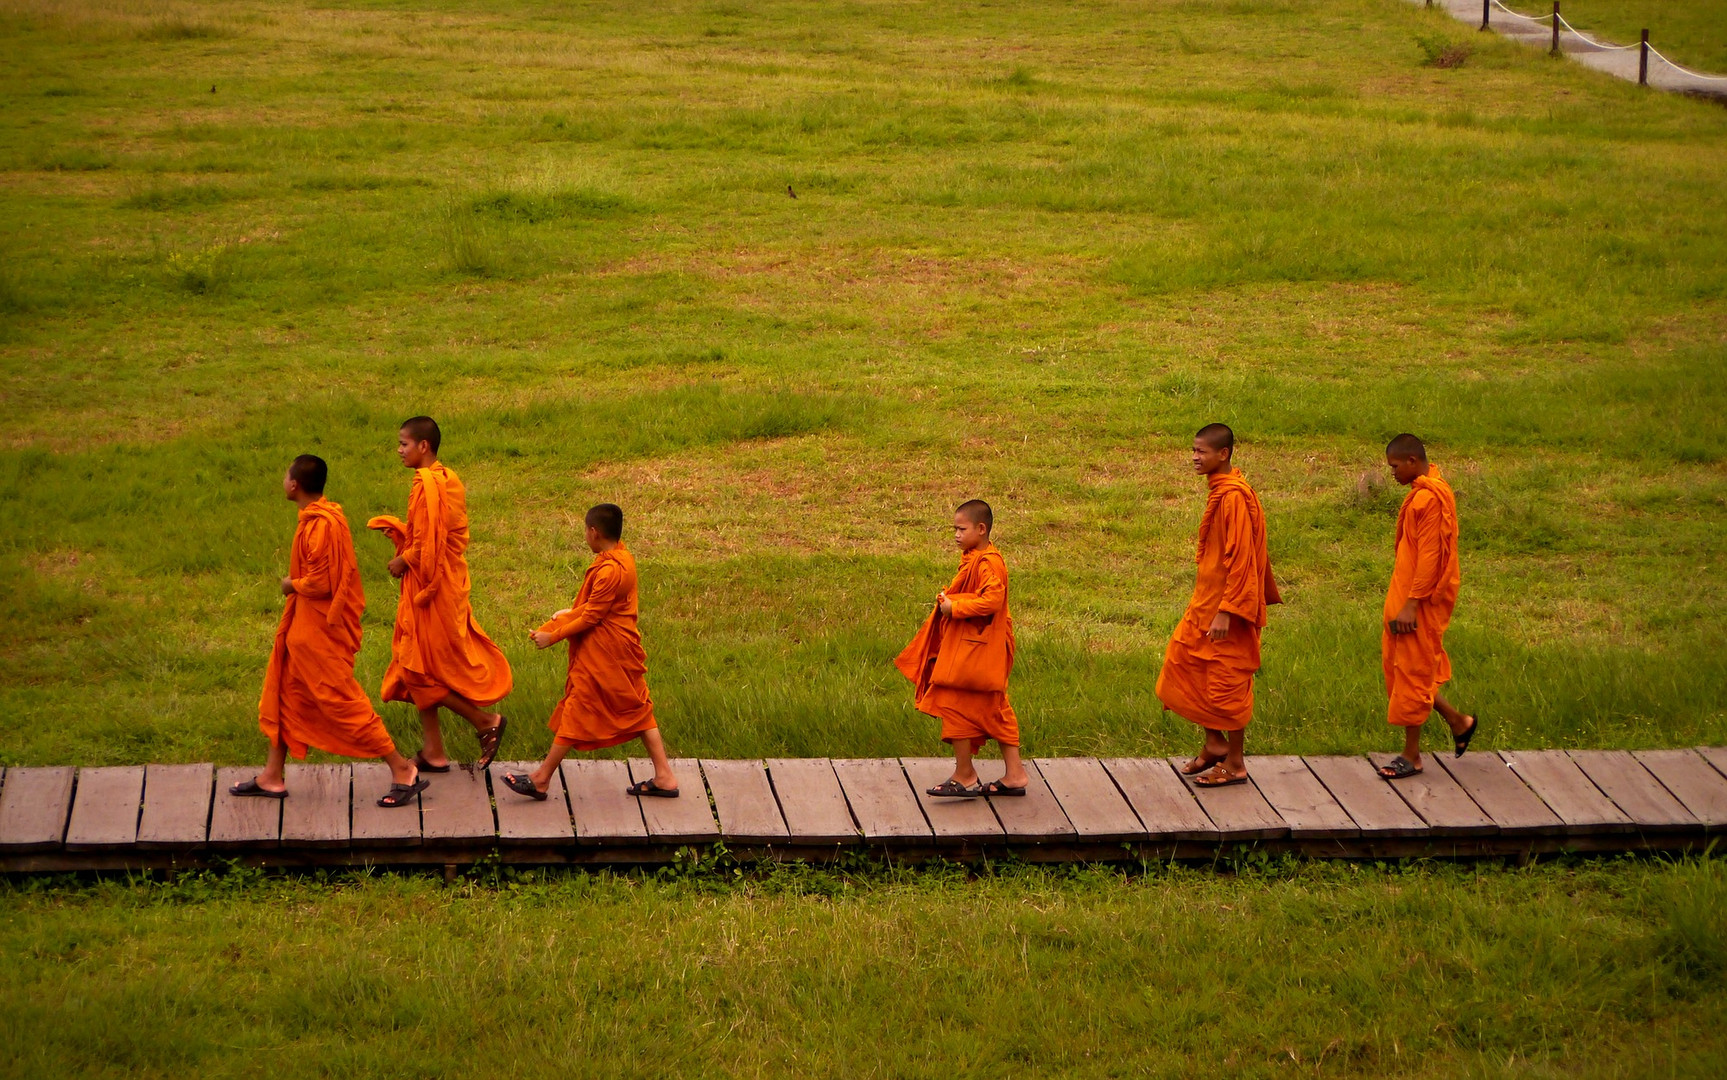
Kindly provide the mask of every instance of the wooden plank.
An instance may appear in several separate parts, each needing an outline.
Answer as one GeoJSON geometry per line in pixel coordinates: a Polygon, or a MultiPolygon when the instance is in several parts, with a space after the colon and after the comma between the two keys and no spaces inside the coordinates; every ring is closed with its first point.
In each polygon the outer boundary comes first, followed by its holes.
{"type": "Polygon", "coordinates": [[[713,798],[722,838],[741,843],[783,843],[789,839],[789,830],[780,810],[763,761],[750,760],[722,760],[702,759],[699,764],[713,798]]]}
{"type": "Polygon", "coordinates": [[[1145,828],[1100,761],[1089,757],[1041,758],[1034,761],[1038,770],[1081,840],[1100,842],[1143,840],[1146,836],[1145,828]]]}
{"type": "Polygon", "coordinates": [[[210,818],[214,778],[213,766],[208,763],[177,765],[152,764],[145,766],[143,805],[138,828],[137,843],[140,848],[200,848],[206,843],[210,818]]]}
{"type": "Polygon", "coordinates": [[[281,842],[284,847],[311,848],[336,848],[348,846],[351,834],[350,813],[352,770],[350,762],[326,764],[288,764],[284,772],[289,795],[282,805],[281,842]]]}
{"type": "Polygon", "coordinates": [[[1636,751],[1633,756],[1710,831],[1715,831],[1727,824],[1727,779],[1717,772],[1703,756],[1689,749],[1636,751]]]}
{"type": "Polygon", "coordinates": [[[496,836],[495,820],[485,773],[458,766],[446,774],[428,775],[429,787],[421,793],[421,819],[422,839],[424,844],[479,845],[492,843],[496,836]]]}
{"type": "Polygon", "coordinates": [[[539,767],[540,762],[494,762],[490,767],[490,777],[496,810],[500,843],[508,845],[553,845],[573,843],[575,834],[569,805],[560,771],[552,776],[544,802],[511,791],[503,782],[502,775],[507,772],[530,774],[539,767]]]}
{"type": "Polygon", "coordinates": [[[1179,769],[1192,757],[1177,756],[1167,759],[1172,768],[1193,793],[1195,798],[1225,840],[1271,839],[1289,835],[1288,826],[1252,782],[1215,788],[1204,788],[1196,785],[1191,777],[1181,776],[1179,769]]]}
{"type": "Polygon", "coordinates": [[[1701,830],[1702,824],[1626,750],[1570,750],[1569,755],[1596,786],[1632,819],[1639,830],[1659,832],[1701,830]]]}
{"type": "Polygon", "coordinates": [[[1287,825],[1291,837],[1297,839],[1331,839],[1357,837],[1361,829],[1299,756],[1252,756],[1247,759],[1250,777],[1264,799],[1287,825]]]}
{"type": "Polygon", "coordinates": [[[13,767],[7,770],[5,786],[0,791],[0,848],[12,851],[58,849],[64,836],[72,800],[76,771],[70,767],[32,768],[13,767]]]}
{"type": "Polygon", "coordinates": [[[1635,826],[1631,819],[1600,791],[1564,750],[1535,750],[1531,751],[1504,751],[1499,755],[1560,819],[1567,835],[1582,835],[1633,831],[1635,826]]]}
{"type": "Polygon", "coordinates": [[[1698,747],[1697,752],[1703,757],[1719,772],[1727,777],[1727,747],[1698,747]]]}
{"type": "Polygon", "coordinates": [[[957,798],[930,796],[926,790],[952,776],[954,763],[952,758],[901,758],[900,763],[922,810],[937,840],[947,842],[1000,842],[1006,833],[987,800],[979,798],[957,798]]]}
{"type": "Polygon", "coordinates": [[[602,845],[645,843],[648,835],[640,800],[627,794],[631,776],[626,761],[610,759],[579,759],[565,758],[560,770],[570,803],[578,843],[602,845]]]}
{"type": "Polygon", "coordinates": [[[136,843],[144,781],[144,766],[82,768],[78,770],[76,788],[64,843],[68,850],[98,850],[130,847],[136,843]]]}
{"type": "MultiPolygon", "coordinates": [[[[991,797],[987,800],[1010,841],[1025,843],[1046,843],[1070,841],[1076,838],[1077,832],[1047,784],[1035,762],[1028,760],[1024,763],[1030,780],[1024,796],[991,797]]],[[[999,759],[987,759],[974,762],[979,776],[985,784],[1002,779],[1005,774],[1005,763],[999,759]]]]}
{"type": "Polygon", "coordinates": [[[1476,753],[1453,759],[1442,754],[1432,755],[1430,761],[1437,761],[1496,825],[1502,834],[1519,835],[1560,835],[1564,833],[1564,823],[1517,774],[1510,769],[1499,756],[1489,753],[1476,753]]]}
{"type": "Polygon", "coordinates": [[[860,837],[838,779],[829,760],[825,758],[807,759],[769,759],[765,765],[792,843],[805,844],[830,844],[854,842],[860,837]]]}
{"type": "MultiPolygon", "coordinates": [[[[393,780],[389,767],[381,762],[369,761],[352,763],[350,844],[355,847],[413,847],[421,844],[421,819],[420,798],[417,794],[407,805],[389,808],[378,806],[377,800],[390,790],[393,780]]],[[[434,784],[438,778],[428,773],[427,781],[434,784]]]]}
{"type": "MultiPolygon", "coordinates": [[[[1426,822],[1430,834],[1437,836],[1493,835],[1499,829],[1450,774],[1430,760],[1436,755],[1429,755],[1421,774],[1393,782],[1385,782],[1426,822]]],[[[1398,755],[1390,753],[1373,753],[1368,756],[1375,768],[1383,767],[1398,755]]]]}
{"type": "MultiPolygon", "coordinates": [[[[697,760],[680,758],[669,760],[682,794],[674,799],[651,797],[639,799],[649,837],[658,842],[684,844],[714,842],[720,835],[697,760]]],[[[652,763],[648,759],[632,758],[628,763],[633,784],[649,779],[654,775],[652,763]]]]}
{"type": "Polygon", "coordinates": [[[1364,838],[1398,838],[1427,836],[1427,825],[1392,788],[1391,784],[1379,777],[1366,757],[1353,756],[1309,756],[1303,758],[1304,762],[1353,820],[1364,838]]]}
{"type": "Polygon", "coordinates": [[[935,833],[926,818],[899,762],[893,759],[834,759],[831,764],[844,792],[848,805],[864,836],[870,840],[895,841],[932,839],[935,833]]]}
{"type": "Polygon", "coordinates": [[[1141,821],[1150,839],[1175,839],[1218,840],[1220,833],[1166,760],[1159,758],[1109,758],[1100,760],[1141,821]]]}
{"type": "Polygon", "coordinates": [[[244,847],[275,848],[279,843],[283,800],[254,797],[236,797],[229,794],[230,788],[240,782],[253,779],[259,770],[254,766],[224,767],[217,770],[208,841],[212,847],[244,847]]]}

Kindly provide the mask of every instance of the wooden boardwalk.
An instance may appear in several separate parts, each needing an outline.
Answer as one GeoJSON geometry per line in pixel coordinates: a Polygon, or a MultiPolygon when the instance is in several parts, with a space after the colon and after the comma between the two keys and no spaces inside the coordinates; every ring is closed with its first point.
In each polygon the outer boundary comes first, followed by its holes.
{"type": "MultiPolygon", "coordinates": [[[[1030,861],[1207,859],[1245,848],[1326,858],[1528,856],[1544,853],[1702,849],[1727,825],[1727,747],[1647,751],[1545,750],[1428,757],[1424,775],[1389,785],[1373,772],[1390,755],[1250,757],[1251,784],[1197,790],[1177,772],[1182,759],[1050,758],[1031,761],[1032,786],[1026,798],[932,800],[923,790],[949,774],[946,758],[860,759],[676,760],[685,795],[675,800],[630,798],[625,785],[651,774],[644,760],[567,760],[545,803],[509,793],[497,776],[518,762],[436,776],[416,806],[385,811],[374,804],[390,780],[381,764],[290,765],[286,801],[229,797],[227,787],[254,774],[253,767],[162,765],[86,768],[14,768],[0,772],[0,871],[126,870],[198,866],[222,858],[269,866],[464,865],[485,858],[540,866],[667,863],[682,848],[723,844],[744,857],[826,859],[859,848],[906,858],[972,859],[1009,853],[1030,861]]],[[[1000,777],[1000,761],[980,761],[985,780],[1000,777]]]]}

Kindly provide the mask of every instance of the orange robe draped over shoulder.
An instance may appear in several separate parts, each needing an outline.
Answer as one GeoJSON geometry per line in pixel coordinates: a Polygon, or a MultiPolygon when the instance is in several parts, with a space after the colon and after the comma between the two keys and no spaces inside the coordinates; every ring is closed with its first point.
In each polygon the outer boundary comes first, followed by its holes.
{"type": "Polygon", "coordinates": [[[360,645],[364,595],[348,524],[339,505],[321,498],[300,510],[290,558],[290,578],[295,592],[286,597],[259,703],[259,729],[275,744],[285,745],[296,758],[305,759],[308,747],[350,757],[377,758],[393,752],[395,745],[354,674],[354,658],[360,645]]]}
{"type": "Polygon", "coordinates": [[[387,534],[409,567],[402,580],[392,644],[392,659],[384,678],[381,696],[385,701],[412,701],[418,708],[434,708],[452,692],[479,706],[490,706],[508,695],[514,682],[506,657],[474,620],[470,604],[470,578],[464,552],[470,542],[464,485],[454,472],[440,462],[415,471],[406,523],[392,517],[372,518],[367,527],[387,534]]]}
{"type": "Polygon", "coordinates": [[[588,752],[624,743],[657,726],[646,682],[646,656],[638,629],[638,595],[636,563],[622,543],[596,555],[568,612],[543,624],[538,631],[568,642],[569,658],[565,691],[548,724],[559,744],[588,752]]]}
{"type": "Polygon", "coordinates": [[[1460,589],[1459,530],[1454,493],[1436,466],[1430,465],[1427,474],[1416,479],[1401,505],[1396,530],[1394,569],[1385,602],[1382,623],[1382,663],[1389,698],[1388,723],[1398,726],[1421,726],[1430,717],[1438,687],[1450,680],[1452,671],[1442,640],[1451,619],[1460,589]],[[1392,634],[1389,624],[1411,597],[1417,600],[1416,630],[1407,634],[1392,634]]]}
{"type": "Polygon", "coordinates": [[[1015,653],[1014,629],[1008,603],[1008,574],[1003,556],[993,544],[987,543],[962,555],[959,571],[945,592],[952,604],[951,618],[934,610],[896,661],[897,668],[915,685],[915,708],[940,719],[943,742],[969,740],[974,752],[992,738],[1005,747],[1020,745],[1018,723],[1006,693],[1015,653]]]}
{"type": "Polygon", "coordinates": [[[1188,606],[1168,644],[1155,692],[1167,709],[1208,729],[1231,731],[1245,728],[1252,719],[1254,676],[1260,667],[1260,637],[1267,620],[1267,605],[1281,602],[1271,571],[1263,511],[1255,492],[1239,471],[1209,477],[1209,493],[1198,534],[1196,584],[1188,606]],[[1211,623],[1218,611],[1229,613],[1229,632],[1223,641],[1213,642],[1208,634],[1211,623]]]}

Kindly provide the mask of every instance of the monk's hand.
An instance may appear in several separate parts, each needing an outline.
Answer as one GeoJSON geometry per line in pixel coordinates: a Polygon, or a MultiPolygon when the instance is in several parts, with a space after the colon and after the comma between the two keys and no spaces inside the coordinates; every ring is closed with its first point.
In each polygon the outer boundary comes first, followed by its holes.
{"type": "Polygon", "coordinates": [[[280,584],[283,595],[293,595],[296,591],[293,582],[293,578],[284,576],[281,580],[280,584]]]}
{"type": "Polygon", "coordinates": [[[408,569],[408,564],[400,555],[391,560],[388,566],[388,570],[392,577],[399,579],[403,577],[408,569]]]}
{"type": "Polygon", "coordinates": [[[537,630],[531,632],[529,636],[532,642],[540,649],[544,649],[549,647],[554,644],[556,639],[551,633],[544,631],[537,630]]]}
{"type": "Polygon", "coordinates": [[[1213,641],[1222,641],[1227,638],[1230,624],[1230,615],[1226,612],[1220,611],[1214,616],[1209,629],[1208,636],[1213,641]]]}
{"type": "Polygon", "coordinates": [[[937,601],[937,608],[944,617],[952,617],[953,609],[952,601],[948,598],[945,593],[938,594],[937,601]]]}
{"type": "Polygon", "coordinates": [[[1417,627],[1417,618],[1418,604],[1416,599],[1412,598],[1407,600],[1403,607],[1390,623],[1390,629],[1395,634],[1405,634],[1414,632],[1417,627]]]}

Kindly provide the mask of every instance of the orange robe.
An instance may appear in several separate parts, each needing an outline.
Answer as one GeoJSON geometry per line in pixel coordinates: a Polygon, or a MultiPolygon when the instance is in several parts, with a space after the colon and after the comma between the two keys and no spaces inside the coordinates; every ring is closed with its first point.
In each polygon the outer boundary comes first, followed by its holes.
{"type": "Polygon", "coordinates": [[[565,693],[548,722],[558,744],[587,752],[624,743],[657,726],[646,682],[646,656],[639,633],[637,572],[634,557],[621,545],[596,555],[568,612],[541,625],[539,632],[551,634],[555,640],[567,640],[569,656],[565,693]]]}
{"type": "Polygon", "coordinates": [[[1430,465],[1427,474],[1416,479],[1401,505],[1396,530],[1394,571],[1385,601],[1382,623],[1382,663],[1389,698],[1388,723],[1398,726],[1421,726],[1431,713],[1437,688],[1451,679],[1451,664],[1442,644],[1460,589],[1459,531],[1454,492],[1435,466],[1430,465]],[[1389,623],[1411,597],[1417,598],[1416,630],[1407,634],[1392,634],[1389,623]]]}
{"type": "Polygon", "coordinates": [[[506,657],[474,620],[470,604],[470,577],[464,554],[469,542],[465,489],[457,475],[440,462],[415,471],[406,523],[390,516],[370,519],[367,527],[387,534],[409,567],[402,581],[392,644],[392,659],[384,678],[381,695],[384,701],[411,701],[420,709],[435,707],[453,692],[478,706],[490,706],[508,695],[514,682],[506,657]]]}
{"type": "Polygon", "coordinates": [[[321,498],[300,510],[290,558],[290,578],[295,592],[287,597],[275,637],[259,706],[259,729],[275,744],[285,745],[296,758],[305,759],[308,747],[350,757],[379,758],[394,751],[394,743],[354,674],[354,658],[360,645],[364,595],[348,524],[339,504],[321,498]]]}
{"type": "Polygon", "coordinates": [[[1209,493],[1198,534],[1196,584],[1188,607],[1169,642],[1155,692],[1167,709],[1207,729],[1230,731],[1244,729],[1252,719],[1254,676],[1260,667],[1260,635],[1267,621],[1267,605],[1281,602],[1271,571],[1263,511],[1256,494],[1239,471],[1209,477],[1209,493]],[[1209,635],[1210,624],[1219,610],[1230,614],[1229,632],[1223,641],[1213,642],[1209,635]]]}
{"type": "Polygon", "coordinates": [[[969,740],[975,753],[991,738],[1004,746],[1019,746],[1018,721],[1005,693],[1015,654],[1013,623],[1008,604],[1008,574],[1003,555],[989,542],[962,555],[959,570],[945,592],[952,604],[951,618],[934,609],[895,663],[901,672],[915,684],[915,708],[940,719],[943,742],[969,740]]]}

